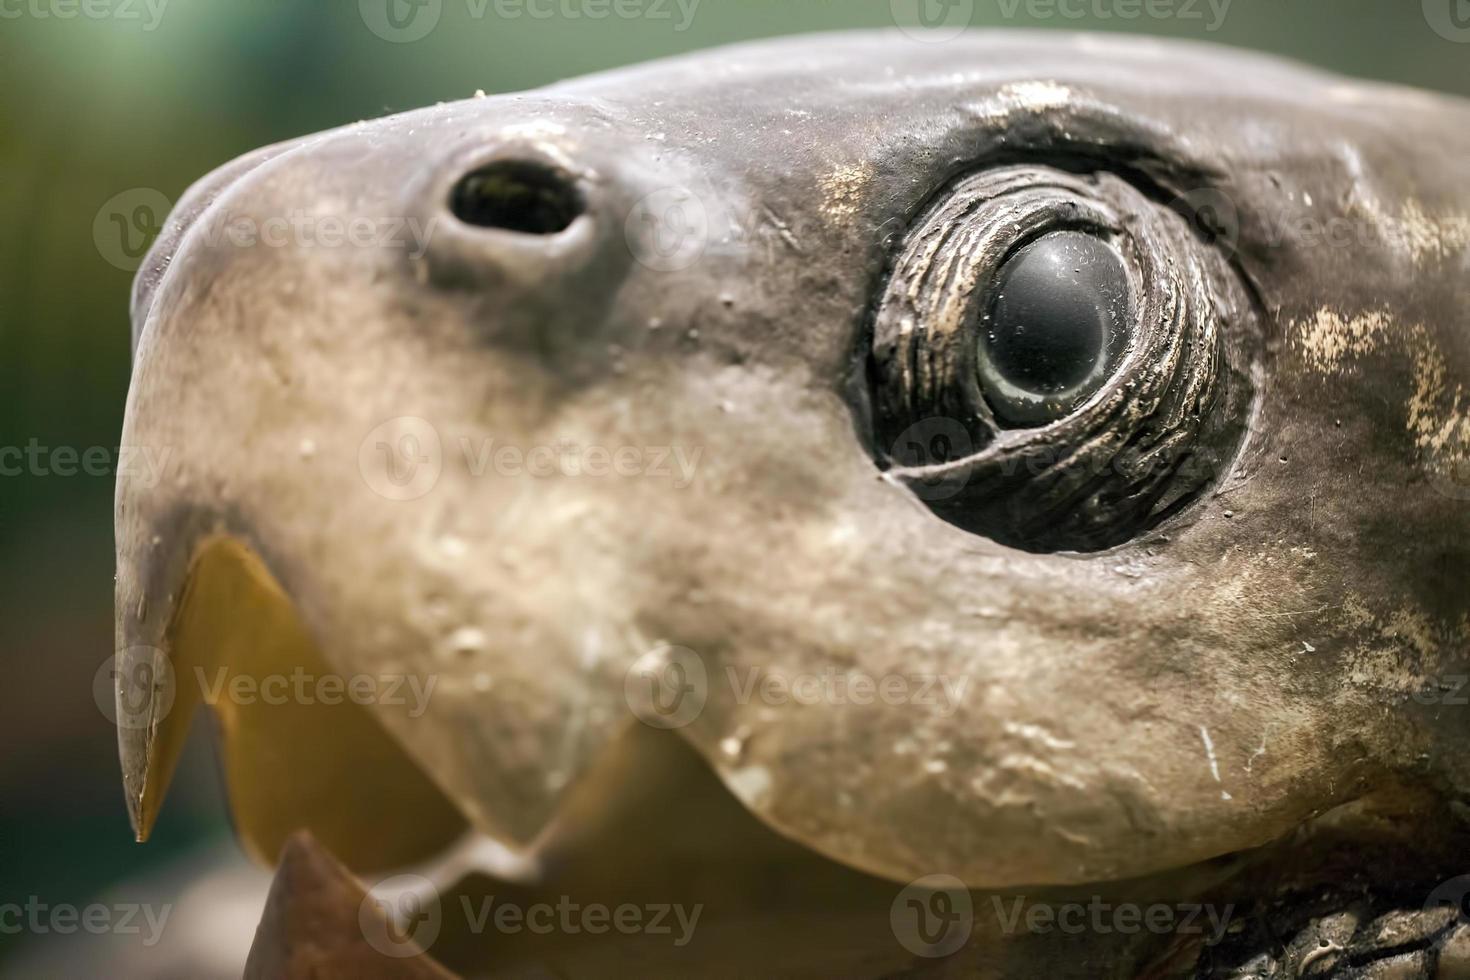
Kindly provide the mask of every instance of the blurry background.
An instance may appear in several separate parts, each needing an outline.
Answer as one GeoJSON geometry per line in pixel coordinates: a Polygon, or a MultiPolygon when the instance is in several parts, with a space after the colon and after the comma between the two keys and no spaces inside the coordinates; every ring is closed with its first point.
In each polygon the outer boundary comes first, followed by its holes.
{"type": "Polygon", "coordinates": [[[19,969],[16,951],[60,941],[75,949],[102,941],[86,933],[35,935],[4,904],[84,904],[113,893],[120,882],[187,864],[229,833],[208,753],[198,750],[179,777],[151,845],[133,845],[122,801],[114,731],[94,697],[94,676],[112,648],[112,487],[128,372],[129,276],[168,202],[209,169],[261,144],[437,101],[539,85],[568,76],[717,44],[793,32],[915,23],[921,2],[941,24],[1142,32],[1208,40],[1286,54],[1345,73],[1470,95],[1470,3],[1460,0],[940,0],[565,0],[0,0],[0,404],[0,973],[19,969]]]}

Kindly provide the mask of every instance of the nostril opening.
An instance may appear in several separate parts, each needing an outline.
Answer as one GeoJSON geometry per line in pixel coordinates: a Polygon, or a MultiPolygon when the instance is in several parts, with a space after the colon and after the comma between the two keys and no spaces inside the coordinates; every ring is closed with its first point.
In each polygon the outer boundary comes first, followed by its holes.
{"type": "Polygon", "coordinates": [[[455,184],[450,197],[450,210],[460,220],[472,226],[502,229],[526,234],[549,235],[565,230],[585,208],[581,195],[568,177],[547,166],[536,162],[507,160],[493,162],[466,175],[455,184]]]}

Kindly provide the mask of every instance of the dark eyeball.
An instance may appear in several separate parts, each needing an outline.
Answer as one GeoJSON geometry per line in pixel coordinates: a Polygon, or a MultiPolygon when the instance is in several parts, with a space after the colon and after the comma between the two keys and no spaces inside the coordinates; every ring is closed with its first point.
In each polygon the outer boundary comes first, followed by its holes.
{"type": "Polygon", "coordinates": [[[1126,330],[1131,318],[1127,273],[1121,255],[1095,235],[1078,231],[1060,231],[1040,237],[1014,252],[1002,265],[995,278],[992,300],[979,332],[976,364],[982,389],[999,422],[1013,426],[1029,426],[1060,419],[1108,380],[1126,343],[1126,330]]]}

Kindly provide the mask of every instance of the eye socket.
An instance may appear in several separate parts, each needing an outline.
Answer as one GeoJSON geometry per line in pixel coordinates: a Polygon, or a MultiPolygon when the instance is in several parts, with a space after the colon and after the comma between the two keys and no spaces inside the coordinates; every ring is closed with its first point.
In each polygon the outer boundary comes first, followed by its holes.
{"type": "Polygon", "coordinates": [[[1076,403],[1095,392],[1111,374],[1126,339],[1130,315],[1128,276],[1120,254],[1096,236],[1076,230],[1049,233],[1023,246],[1004,261],[995,279],[993,300],[982,322],[977,344],[977,370],[984,395],[1001,423],[1017,426],[1041,424],[1065,416],[1076,403]]]}
{"type": "Polygon", "coordinates": [[[1182,509],[1222,476],[1238,452],[1251,393],[1249,362],[1260,348],[1255,306],[1223,254],[1201,241],[1184,218],[1123,177],[1103,171],[1080,173],[1022,163],[963,177],[935,201],[899,244],[874,315],[870,361],[872,437],[880,465],[943,519],[1006,545],[1030,551],[1092,551],[1120,544],[1182,509]]]}

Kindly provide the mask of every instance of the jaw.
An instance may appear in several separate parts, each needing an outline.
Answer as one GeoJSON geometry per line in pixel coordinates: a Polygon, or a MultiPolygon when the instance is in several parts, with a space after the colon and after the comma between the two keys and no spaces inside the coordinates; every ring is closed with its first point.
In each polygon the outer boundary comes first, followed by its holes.
{"type": "MultiPolygon", "coordinates": [[[[173,666],[176,706],[121,733],[125,780],[140,835],[155,818],[190,705],[219,684],[220,667],[256,678],[302,671],[367,685],[366,703],[329,708],[355,717],[316,735],[309,720],[255,721],[225,694],[224,750],[243,835],[269,861],[290,829],[306,826],[353,868],[387,868],[434,851],[467,824],[517,852],[537,845],[577,788],[638,725],[629,694],[646,654],[697,656],[706,695],[693,716],[664,735],[687,743],[751,818],[833,862],[898,883],[941,872],[978,888],[1119,881],[1263,844],[1358,790],[1368,763],[1345,763],[1324,733],[1337,706],[1309,678],[1290,688],[1256,665],[1261,650],[1292,646],[1293,621],[1265,618],[1248,634],[1237,629],[1241,599],[1261,595],[1301,569],[1261,568],[1252,553],[1227,546],[1228,522],[1200,521],[1169,547],[1090,557],[1022,554],[958,531],[877,470],[854,431],[852,409],[833,385],[796,363],[738,365],[710,356],[629,358],[623,373],[570,387],[542,367],[456,330],[464,311],[430,303],[413,318],[353,317],[353,290],[332,291],[344,271],[311,274],[327,284],[319,321],[265,306],[254,316],[220,315],[273,294],[251,268],[187,289],[200,255],[176,256],[139,356],[124,442],[171,449],[166,483],[120,480],[118,496],[118,650],[173,666]],[[639,450],[645,469],[627,476],[509,475],[496,471],[495,451],[565,444],[639,450]],[[395,838],[354,827],[353,811],[421,813],[395,838]],[[425,488],[383,456],[411,438],[436,478],[425,488]],[[670,455],[652,472],[662,449],[697,461],[686,483],[670,455]],[[286,751],[266,746],[267,735],[295,730],[286,751]],[[371,789],[367,775],[383,772],[397,789],[371,789]]],[[[278,274],[308,276],[298,262],[278,274]]]]}
{"type": "MultiPolygon", "coordinates": [[[[247,850],[262,863],[282,862],[264,922],[284,922],[313,907],[309,952],[300,953],[300,936],[261,927],[252,954],[253,963],[286,963],[296,955],[346,955],[375,933],[360,924],[363,907],[437,909],[426,945],[431,960],[466,975],[512,976],[534,964],[571,976],[599,976],[618,963],[650,976],[685,976],[692,968],[747,976],[779,961],[791,976],[881,976],[942,968],[944,960],[916,950],[897,917],[914,895],[913,886],[863,873],[771,830],[735,796],[690,742],[673,731],[630,723],[557,798],[550,818],[530,841],[508,845],[473,830],[449,793],[433,783],[375,718],[368,687],[339,699],[324,678],[352,679],[332,670],[288,597],[252,550],[234,538],[215,536],[198,548],[167,636],[171,674],[124,674],[124,701],[137,704],[127,680],[172,678],[168,708],[123,751],[145,753],[147,778],[128,785],[141,833],[154,820],[193,711],[205,706],[213,716],[235,828],[247,850]],[[604,928],[595,917],[603,908],[639,915],[640,927],[604,928]],[[519,919],[497,920],[508,907],[518,914],[555,915],[551,929],[532,930],[519,919]],[[270,685],[278,677],[300,678],[283,698],[270,685]]],[[[1032,903],[1187,902],[1234,875],[1240,863],[1228,860],[1135,880],[1073,887],[972,893],[961,947],[946,952],[966,969],[978,961],[995,978],[1034,976],[1042,968],[1062,971],[1078,954],[1122,977],[1166,947],[1170,937],[1087,935],[1059,948],[1051,937],[1017,929],[1014,913],[1032,903]]]]}
{"type": "MultiPolygon", "coordinates": [[[[693,715],[655,734],[692,756],[744,817],[833,864],[898,883],[941,872],[977,888],[1122,880],[1269,842],[1326,799],[1327,747],[1297,736],[1321,723],[1311,714],[1277,712],[1282,697],[1242,664],[1139,660],[1140,644],[1189,626],[1193,645],[1227,630],[1229,595],[1189,615],[1143,598],[1162,590],[1073,558],[1024,555],[956,536],[854,452],[846,405],[763,373],[727,371],[627,381],[667,393],[670,414],[644,413],[642,431],[597,431],[593,421],[616,417],[603,401],[561,411],[554,424],[515,439],[517,445],[551,444],[554,430],[583,445],[701,447],[703,462],[688,487],[652,479],[497,478],[469,473],[453,426],[444,424],[440,482],[418,500],[385,498],[364,475],[358,449],[380,438],[372,421],[312,418],[258,430],[257,466],[220,446],[191,410],[130,416],[187,469],[169,488],[120,487],[119,648],[171,666],[173,702],[121,731],[125,781],[140,836],[155,819],[191,708],[213,696],[237,822],[251,852],[271,861],[292,829],[307,828],[354,870],[388,869],[435,854],[468,825],[519,854],[540,854],[570,808],[612,798],[598,772],[649,736],[635,697],[646,656],[696,656],[703,696],[693,715]],[[1261,754],[1241,780],[1269,714],[1283,750],[1261,754]],[[285,678],[286,704],[241,704],[244,695],[263,703],[270,678],[285,678]],[[184,490],[222,487],[222,500],[186,503],[184,490]],[[1118,612],[1129,605],[1165,614],[1151,621],[1118,612]],[[325,705],[321,681],[330,676],[340,704],[325,705]],[[301,458],[302,432],[314,433],[316,452],[301,458]]],[[[472,445],[504,432],[463,423],[472,445]]]]}
{"type": "MultiPolygon", "coordinates": [[[[221,535],[200,542],[166,636],[167,657],[135,655],[119,672],[119,703],[125,707],[122,741],[126,797],[141,840],[153,825],[196,710],[206,708],[213,719],[234,826],[245,849],[264,865],[284,861],[271,902],[276,906],[336,904],[354,925],[360,903],[349,868],[369,884],[406,880],[443,913],[431,949],[434,959],[475,975],[553,957],[575,976],[621,961],[640,964],[648,975],[678,975],[692,964],[766,963],[775,954],[800,971],[849,961],[853,969],[898,970],[910,955],[889,936],[886,923],[895,886],[822,857],[764,827],[727,791],[690,745],[673,732],[632,723],[608,743],[584,773],[559,796],[547,821],[531,839],[508,846],[470,829],[466,817],[409,757],[368,708],[394,696],[385,684],[367,686],[365,674],[345,676],[329,666],[291,601],[254,551],[236,539],[221,535]],[[486,925],[502,906],[575,910],[550,938],[537,928],[486,925]],[[583,927],[580,909],[622,906],[668,923],[642,930],[583,927]],[[323,878],[302,873],[301,863],[341,870],[323,878]]],[[[294,939],[262,930],[252,957],[284,962],[294,939]]],[[[336,936],[326,924],[313,942],[361,944],[356,928],[336,936]]],[[[391,908],[405,893],[374,889],[373,898],[391,908]]]]}

